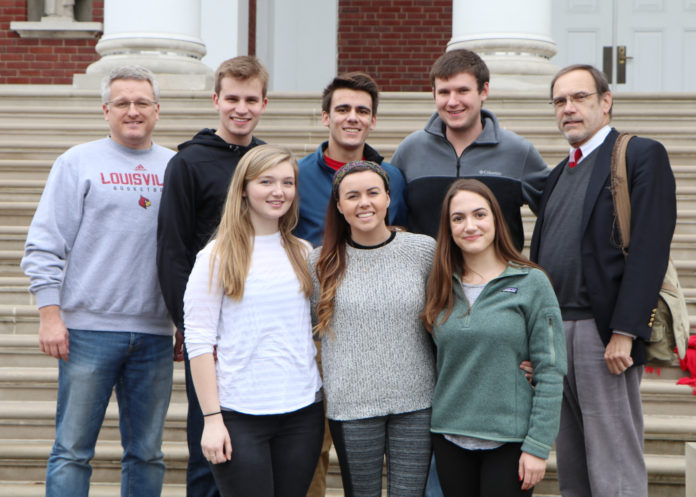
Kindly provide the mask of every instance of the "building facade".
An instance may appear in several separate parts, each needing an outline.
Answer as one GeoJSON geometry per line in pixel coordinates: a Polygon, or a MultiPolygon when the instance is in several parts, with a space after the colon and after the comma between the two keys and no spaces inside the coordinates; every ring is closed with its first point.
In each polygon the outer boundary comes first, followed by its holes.
{"type": "Polygon", "coordinates": [[[143,63],[164,76],[164,87],[210,88],[213,69],[224,59],[241,54],[256,54],[271,72],[270,89],[278,91],[318,91],[339,71],[364,70],[375,76],[384,91],[429,91],[427,74],[432,61],[446,49],[465,47],[479,51],[493,71],[492,84],[496,89],[542,88],[557,68],[577,61],[603,67],[619,91],[695,91],[696,67],[688,59],[696,50],[696,0],[547,0],[470,2],[459,0],[197,0],[0,0],[0,84],[69,84],[91,87],[107,69],[125,60],[143,63]]]}

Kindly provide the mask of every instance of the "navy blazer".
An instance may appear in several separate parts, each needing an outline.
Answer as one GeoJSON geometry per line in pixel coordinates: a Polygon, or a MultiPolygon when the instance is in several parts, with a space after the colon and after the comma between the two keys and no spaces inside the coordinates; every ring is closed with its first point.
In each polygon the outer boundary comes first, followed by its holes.
{"type": "MultiPolygon", "coordinates": [[[[614,330],[624,331],[637,335],[631,354],[636,365],[645,363],[645,340],[651,336],[650,320],[667,267],[671,242],[676,222],[676,187],[667,152],[661,142],[636,136],[629,143],[627,151],[627,172],[631,204],[631,239],[628,253],[625,258],[618,242],[620,239],[614,217],[613,201],[609,185],[611,154],[619,132],[613,129],[599,148],[582,209],[582,243],[581,252],[583,277],[589,292],[591,306],[601,338],[606,347],[614,330]]],[[[530,256],[533,261],[538,261],[541,227],[544,221],[546,204],[568,159],[567,158],[554,168],[547,180],[532,238],[530,256]]],[[[542,243],[553,243],[552,239],[542,243]]]]}

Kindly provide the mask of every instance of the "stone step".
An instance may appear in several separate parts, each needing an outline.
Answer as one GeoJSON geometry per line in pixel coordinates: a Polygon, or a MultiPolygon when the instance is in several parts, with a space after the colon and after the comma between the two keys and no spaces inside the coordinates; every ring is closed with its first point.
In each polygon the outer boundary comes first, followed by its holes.
{"type": "Polygon", "coordinates": [[[38,204],[38,200],[30,201],[7,201],[3,199],[0,203],[0,224],[7,226],[23,226],[28,227],[32,219],[38,204]]]}
{"type": "MultiPolygon", "coordinates": [[[[53,441],[37,439],[30,440],[16,439],[5,439],[0,446],[0,481],[19,479],[26,481],[44,481],[46,464],[53,441]]],[[[94,458],[91,462],[93,468],[92,481],[97,482],[116,482],[120,481],[121,468],[120,461],[122,449],[119,441],[100,440],[97,444],[94,458]]],[[[164,480],[168,484],[181,484],[185,483],[186,466],[188,458],[188,450],[185,442],[179,442],[165,441],[162,448],[167,469],[164,480]]]]}
{"type": "MultiPolygon", "coordinates": [[[[4,85],[0,92],[0,111],[16,118],[21,115],[20,111],[42,118],[54,115],[90,115],[99,105],[99,94],[93,90],[78,90],[69,86],[17,85],[4,85]]],[[[696,108],[691,93],[667,93],[643,94],[622,92],[614,96],[614,119],[629,118],[659,118],[661,123],[669,120],[696,119],[696,108]]],[[[553,119],[553,110],[549,103],[549,95],[544,91],[531,93],[507,91],[493,89],[486,102],[486,107],[498,114],[520,114],[528,116],[538,115],[553,119]]],[[[187,91],[163,90],[160,99],[162,110],[176,114],[184,114],[209,112],[215,116],[210,91],[187,91]]],[[[431,92],[380,92],[379,115],[393,109],[405,113],[420,112],[426,115],[435,111],[431,92]]],[[[272,92],[268,95],[269,103],[265,113],[312,109],[320,113],[321,92],[272,92]]]]}
{"type": "MultiPolygon", "coordinates": [[[[26,286],[18,286],[14,285],[8,286],[4,285],[0,281],[0,301],[7,305],[35,305],[35,299],[33,295],[29,293],[26,286]]],[[[19,277],[0,277],[0,280],[13,279],[11,280],[22,279],[19,277]]]]}
{"type": "Polygon", "coordinates": [[[35,305],[28,305],[0,304],[0,333],[7,334],[20,334],[37,335],[39,323],[38,311],[35,305]]]}
{"type": "MultiPolygon", "coordinates": [[[[69,139],[57,140],[54,136],[41,142],[23,140],[18,138],[7,143],[0,140],[0,155],[6,160],[14,161],[31,160],[41,160],[52,161],[72,145],[105,136],[107,130],[90,135],[72,134],[69,139]]],[[[257,136],[266,141],[289,147],[298,158],[316,150],[317,145],[328,137],[326,130],[319,128],[294,132],[283,129],[259,128],[257,136]]],[[[397,146],[408,133],[406,130],[392,132],[376,130],[369,140],[370,144],[388,159],[392,156],[397,146]]],[[[545,160],[550,165],[555,165],[568,155],[568,145],[562,140],[549,136],[544,141],[533,142],[545,160]]],[[[669,145],[670,160],[674,166],[694,165],[696,157],[696,148],[691,142],[669,145]]],[[[189,139],[198,130],[193,128],[183,129],[174,134],[165,134],[158,131],[155,135],[155,140],[158,144],[175,150],[178,144],[189,139]]]]}
{"type": "Polygon", "coordinates": [[[673,379],[662,379],[644,378],[641,384],[641,396],[644,414],[647,415],[684,416],[692,416],[696,415],[696,391],[687,385],[677,385],[673,379]]]}
{"type": "MultiPolygon", "coordinates": [[[[0,481],[0,495],[8,497],[45,497],[45,485],[44,481],[0,481]]],[[[120,486],[118,483],[99,483],[91,482],[89,496],[92,497],[121,497],[120,486]]],[[[186,497],[186,488],[184,484],[165,484],[160,497],[186,497]]],[[[327,488],[325,497],[343,497],[344,495],[342,488],[327,488]]],[[[536,493],[537,497],[553,497],[549,495],[546,496],[536,493]]],[[[384,490],[381,496],[386,497],[387,493],[384,490]]]]}
{"type": "MultiPolygon", "coordinates": [[[[22,366],[16,367],[10,367],[0,366],[0,401],[28,402],[29,401],[56,402],[58,372],[57,361],[54,359],[54,365],[50,367],[43,366],[35,367],[22,366]]],[[[174,382],[172,391],[171,402],[178,403],[185,403],[186,399],[183,364],[176,363],[174,371],[174,382]]]]}
{"type": "MultiPolygon", "coordinates": [[[[46,364],[42,358],[37,357],[28,361],[43,364],[39,366],[14,366],[10,364],[17,359],[8,359],[12,354],[8,352],[9,347],[3,347],[0,357],[9,361],[0,368],[0,401],[35,401],[54,402],[56,398],[57,382],[57,362],[49,357],[53,364],[46,364]]],[[[696,396],[690,386],[676,384],[676,378],[682,376],[676,368],[662,378],[647,374],[640,385],[645,413],[650,415],[657,414],[676,416],[696,415],[696,396]]],[[[184,372],[182,363],[176,363],[174,373],[174,384],[171,402],[185,402],[184,372]]],[[[27,346],[17,346],[18,355],[32,356],[41,354],[35,347],[27,346]]],[[[12,339],[16,343],[28,344],[30,340],[12,339]]]]}
{"type": "Polygon", "coordinates": [[[676,416],[652,414],[653,415],[644,415],[645,452],[651,454],[680,455],[684,455],[684,444],[687,442],[692,442],[696,441],[696,409],[690,416],[676,416]]]}
{"type": "MultiPolygon", "coordinates": [[[[686,468],[685,458],[683,453],[680,455],[644,454],[648,475],[649,490],[648,497],[684,497],[685,474],[686,468]]],[[[547,462],[547,471],[544,479],[535,488],[535,495],[560,495],[558,488],[556,455],[553,450],[547,462]]]]}
{"type": "Polygon", "coordinates": [[[0,251],[5,250],[18,250],[23,251],[28,231],[28,225],[24,226],[4,226],[0,225],[0,251]]]}
{"type": "MultiPolygon", "coordinates": [[[[20,181],[40,179],[45,181],[54,159],[69,147],[64,145],[61,149],[56,149],[55,155],[47,155],[41,158],[32,157],[16,158],[8,158],[0,156],[0,182],[5,180],[20,181]]],[[[696,152],[690,156],[686,153],[678,156],[671,156],[672,167],[678,183],[685,186],[696,186],[696,152]],[[679,158],[685,158],[684,162],[679,162],[679,158]]],[[[319,144],[327,138],[326,133],[315,140],[302,146],[293,149],[299,158],[311,152],[314,152],[319,144]]],[[[545,158],[550,167],[555,166],[567,152],[567,146],[560,142],[554,149],[554,153],[559,155],[552,158],[545,158]]],[[[368,140],[389,160],[396,146],[392,144],[388,146],[388,150],[383,150],[372,140],[368,140]]],[[[171,148],[175,148],[176,144],[171,148]]]]}
{"type": "MultiPolygon", "coordinates": [[[[101,138],[108,134],[108,126],[99,115],[93,118],[66,121],[63,116],[25,124],[9,121],[0,114],[0,150],[17,151],[22,149],[33,150],[31,145],[40,150],[48,148],[64,150],[78,143],[101,138]],[[31,129],[32,141],[27,140],[27,129],[31,129]]],[[[268,142],[284,141],[289,144],[308,144],[314,147],[327,138],[327,128],[321,124],[320,116],[303,110],[297,113],[282,115],[267,112],[254,133],[268,142]]],[[[190,138],[203,127],[216,127],[217,117],[213,115],[198,119],[194,116],[182,115],[179,120],[162,114],[158,123],[155,136],[157,142],[173,148],[190,138]]],[[[385,144],[397,145],[411,132],[422,129],[428,117],[406,115],[402,112],[380,115],[375,130],[370,133],[370,141],[385,144]]],[[[636,123],[629,127],[621,126],[622,130],[632,132],[661,141],[670,153],[676,147],[686,147],[695,152],[692,136],[696,133],[696,119],[690,123],[659,127],[636,123]]],[[[532,141],[537,147],[560,146],[567,151],[568,145],[559,133],[553,120],[545,119],[538,123],[527,121],[522,122],[508,121],[505,116],[499,116],[501,126],[511,130],[532,141]]]]}
{"type": "MultiPolygon", "coordinates": [[[[38,311],[34,305],[22,304],[0,304],[0,334],[5,333],[10,334],[31,335],[38,333],[38,311]]],[[[692,333],[696,333],[696,288],[686,288],[685,292],[687,300],[687,306],[689,313],[692,333]]]]}
{"type": "MultiPolygon", "coordinates": [[[[0,447],[0,496],[4,485],[12,484],[26,489],[26,484],[32,481],[32,486],[44,488],[45,466],[53,443],[53,439],[39,439],[25,440],[16,438],[2,440],[0,447]]],[[[97,444],[94,458],[91,462],[93,469],[90,487],[105,486],[118,482],[120,477],[120,463],[121,449],[119,440],[108,441],[100,439],[97,444]]],[[[188,450],[185,442],[173,442],[166,439],[163,445],[164,458],[167,469],[165,476],[165,485],[182,485],[185,481],[185,471],[188,455],[188,450]]],[[[327,477],[328,496],[335,495],[343,495],[339,469],[335,452],[332,448],[330,455],[330,465],[327,477]]],[[[33,492],[25,495],[35,495],[33,492]]]]}
{"type": "MultiPolygon", "coordinates": [[[[56,406],[54,401],[0,401],[0,440],[11,439],[52,439],[54,435],[54,419],[56,406]]],[[[645,453],[682,455],[684,451],[684,442],[696,442],[696,414],[685,416],[645,414],[645,453]]],[[[183,402],[171,402],[166,421],[164,439],[168,441],[186,442],[186,426],[187,404],[183,402]]],[[[119,441],[120,437],[118,425],[118,408],[114,397],[107,410],[102,428],[99,435],[99,440],[119,441]]]]}
{"type": "MultiPolygon", "coordinates": [[[[43,487],[45,464],[52,441],[36,440],[31,441],[15,440],[7,440],[0,449],[0,460],[3,464],[0,468],[0,490],[18,490],[27,493],[9,494],[18,496],[25,495],[29,496],[40,495],[39,489],[43,487]],[[17,481],[18,476],[27,483],[17,481]]],[[[685,464],[684,455],[645,454],[645,458],[649,481],[649,497],[680,497],[684,496],[685,464]]],[[[120,466],[118,462],[120,455],[120,445],[116,442],[100,442],[97,447],[93,463],[92,487],[99,492],[91,495],[119,495],[105,492],[109,482],[116,483],[120,475],[120,466]]],[[[167,467],[165,478],[165,485],[181,485],[185,477],[186,451],[185,444],[168,442],[163,445],[167,467]]],[[[548,460],[546,478],[535,487],[535,495],[544,496],[559,496],[555,453],[552,452],[548,460]]],[[[333,476],[327,480],[330,489],[327,495],[342,495],[339,485],[335,484],[333,476]]],[[[331,466],[335,469],[336,464],[333,460],[331,466]]]]}
{"type": "MultiPolygon", "coordinates": [[[[23,202],[38,202],[41,196],[46,181],[42,179],[15,179],[11,178],[0,181],[0,193],[3,202],[15,204],[20,204],[23,202]]],[[[677,206],[678,212],[696,210],[696,177],[689,185],[686,180],[677,183],[677,206]]],[[[13,215],[14,210],[7,214],[13,215]]],[[[5,235],[0,232],[0,236],[5,235]]]]}
{"type": "MultiPolygon", "coordinates": [[[[13,439],[41,439],[52,440],[55,435],[55,421],[56,401],[23,400],[21,401],[0,401],[0,440],[13,439]]],[[[185,400],[181,402],[170,402],[165,425],[164,440],[176,442],[186,442],[186,428],[187,404],[185,400]]],[[[120,441],[120,435],[118,421],[118,405],[114,395],[108,406],[98,440],[111,441],[120,441]]]]}
{"type": "MultiPolygon", "coordinates": [[[[0,481],[0,495],[8,497],[45,497],[45,483],[43,479],[40,481],[0,481]]],[[[121,497],[120,484],[116,483],[101,483],[91,482],[89,493],[90,497],[121,497]]],[[[164,484],[161,497],[186,497],[186,486],[183,484],[164,484]]]]}

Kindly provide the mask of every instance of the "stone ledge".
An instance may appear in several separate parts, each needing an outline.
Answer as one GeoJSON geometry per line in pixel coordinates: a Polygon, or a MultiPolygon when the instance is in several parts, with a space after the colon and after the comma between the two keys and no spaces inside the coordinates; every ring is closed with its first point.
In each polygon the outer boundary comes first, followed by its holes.
{"type": "MultiPolygon", "coordinates": [[[[0,495],[16,497],[44,497],[45,493],[45,482],[41,481],[5,481],[0,483],[0,495]]],[[[120,483],[99,483],[91,482],[89,493],[90,497],[120,497],[120,483]]],[[[162,491],[161,497],[185,497],[186,493],[186,487],[182,484],[164,484],[162,491]]],[[[327,492],[327,497],[334,496],[343,495],[342,491],[340,494],[327,492]]]]}
{"type": "Polygon", "coordinates": [[[103,31],[103,24],[98,22],[80,22],[64,18],[55,18],[45,17],[39,22],[10,22],[10,29],[17,32],[21,38],[67,39],[91,39],[98,38],[103,31]]]}

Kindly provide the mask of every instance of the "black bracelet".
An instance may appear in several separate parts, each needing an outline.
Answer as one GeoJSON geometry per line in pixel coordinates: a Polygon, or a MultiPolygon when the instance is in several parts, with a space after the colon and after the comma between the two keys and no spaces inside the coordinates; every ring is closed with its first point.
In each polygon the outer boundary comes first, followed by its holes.
{"type": "Polygon", "coordinates": [[[207,413],[209,414],[203,414],[203,417],[213,416],[214,415],[221,414],[221,411],[216,411],[218,412],[207,413]]]}

